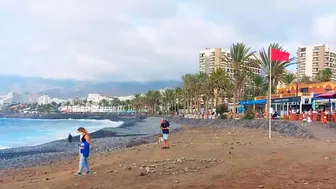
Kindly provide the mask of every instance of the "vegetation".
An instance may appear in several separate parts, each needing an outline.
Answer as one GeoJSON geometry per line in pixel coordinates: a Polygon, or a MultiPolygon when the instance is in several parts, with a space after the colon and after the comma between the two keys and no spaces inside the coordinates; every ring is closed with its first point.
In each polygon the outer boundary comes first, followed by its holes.
{"type": "Polygon", "coordinates": [[[326,68],[321,70],[320,70],[317,75],[316,78],[317,81],[322,82],[326,82],[331,81],[332,77],[333,73],[332,75],[332,70],[330,68],[326,68]]]}
{"type": "Polygon", "coordinates": [[[294,74],[292,73],[287,73],[284,77],[284,81],[283,81],[286,86],[290,85],[291,84],[295,81],[296,78],[294,74]]]}

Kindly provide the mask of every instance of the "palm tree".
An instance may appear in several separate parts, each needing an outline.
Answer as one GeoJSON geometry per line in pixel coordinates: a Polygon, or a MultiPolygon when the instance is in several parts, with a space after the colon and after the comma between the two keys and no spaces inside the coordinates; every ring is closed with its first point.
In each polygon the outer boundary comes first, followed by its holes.
{"type": "MultiPolygon", "coordinates": [[[[214,84],[213,84],[211,79],[209,75],[206,75],[206,79],[203,82],[201,87],[201,91],[204,96],[203,97],[203,101],[205,105],[204,109],[205,109],[206,114],[208,114],[209,106],[209,101],[211,101],[211,110],[212,108],[213,100],[212,100],[214,96],[214,84]]],[[[212,79],[217,79],[215,78],[214,78],[212,79]]]]}
{"type": "Polygon", "coordinates": [[[90,112],[92,112],[92,109],[93,101],[91,100],[88,102],[90,106],[90,112]]]}
{"type": "Polygon", "coordinates": [[[331,81],[332,77],[333,74],[331,69],[330,68],[327,68],[323,69],[319,71],[317,77],[316,75],[316,80],[317,80],[321,82],[326,82],[331,81]]]}
{"type": "Polygon", "coordinates": [[[295,81],[296,78],[294,74],[292,73],[288,73],[284,75],[284,80],[283,81],[286,86],[290,85],[291,83],[295,81]]]}
{"type": "Polygon", "coordinates": [[[184,109],[184,113],[191,113],[192,103],[192,94],[189,93],[192,93],[191,87],[192,83],[192,74],[186,74],[182,76],[183,89],[184,95],[184,103],[183,107],[184,109]]]}
{"type": "Polygon", "coordinates": [[[197,112],[200,112],[200,100],[202,90],[202,86],[205,81],[206,81],[207,77],[208,77],[206,73],[205,73],[199,72],[201,73],[193,74],[192,77],[192,86],[191,84],[194,94],[194,102],[195,110],[197,110],[197,112]]]}
{"type": "Polygon", "coordinates": [[[145,92],[145,101],[149,108],[150,115],[151,114],[155,114],[157,112],[157,108],[160,104],[161,94],[159,91],[150,91],[152,90],[145,92]]]}
{"type": "Polygon", "coordinates": [[[180,107],[180,103],[183,99],[184,101],[183,96],[183,92],[182,88],[178,87],[176,88],[175,89],[175,93],[174,91],[175,97],[175,101],[174,99],[175,107],[175,112],[179,112],[180,107]]]}
{"type": "Polygon", "coordinates": [[[305,75],[301,77],[298,81],[298,82],[306,84],[310,84],[314,82],[312,81],[311,77],[305,75]]]}
{"type": "Polygon", "coordinates": [[[134,109],[136,113],[137,115],[139,111],[140,111],[141,107],[143,104],[143,99],[141,95],[139,94],[135,94],[133,100],[132,98],[132,102],[131,103],[134,108],[134,109]]]}
{"type": "Polygon", "coordinates": [[[131,110],[131,101],[132,100],[128,99],[124,101],[125,106],[124,110],[127,112],[127,111],[131,110]]]}
{"type": "Polygon", "coordinates": [[[164,107],[164,109],[167,115],[169,114],[170,105],[171,107],[174,101],[174,95],[175,97],[174,90],[172,89],[166,89],[162,94],[162,100],[164,107]]]}
{"type": "Polygon", "coordinates": [[[281,51],[285,51],[282,46],[276,43],[277,44],[270,44],[266,53],[265,47],[259,51],[260,57],[260,63],[261,71],[266,74],[267,82],[271,81],[272,88],[275,88],[278,84],[280,82],[284,82],[284,80],[286,73],[286,69],[288,66],[296,64],[296,62],[293,62],[297,59],[294,57],[295,58],[290,58],[289,61],[272,61],[272,63],[270,63],[270,50],[273,48],[281,51]],[[270,67],[271,65],[271,77],[269,81],[270,67]]]}
{"type": "Polygon", "coordinates": [[[118,107],[121,103],[121,102],[119,98],[113,98],[110,102],[110,104],[113,110],[114,108],[117,112],[118,109],[118,107]]]}
{"type": "Polygon", "coordinates": [[[265,95],[266,91],[267,91],[267,87],[268,87],[266,78],[260,75],[256,75],[253,80],[253,86],[254,90],[252,91],[254,91],[253,95],[256,96],[260,96],[265,95]]]}
{"type": "Polygon", "coordinates": [[[255,52],[251,52],[250,48],[245,45],[246,44],[240,43],[235,43],[237,44],[233,44],[230,48],[230,52],[229,56],[224,55],[224,60],[227,64],[232,65],[233,70],[234,86],[233,103],[234,115],[236,112],[236,101],[240,99],[240,95],[242,91],[242,89],[245,84],[245,79],[246,79],[250,76],[252,76],[252,72],[247,68],[250,67],[255,67],[259,66],[256,60],[251,59],[255,56],[254,55],[255,52]]]}
{"type": "Polygon", "coordinates": [[[225,89],[230,83],[230,79],[226,72],[222,68],[218,68],[214,70],[215,71],[211,73],[209,80],[207,84],[209,84],[211,83],[212,88],[210,88],[215,90],[214,96],[215,94],[215,106],[218,106],[218,96],[220,91],[225,89]]]}

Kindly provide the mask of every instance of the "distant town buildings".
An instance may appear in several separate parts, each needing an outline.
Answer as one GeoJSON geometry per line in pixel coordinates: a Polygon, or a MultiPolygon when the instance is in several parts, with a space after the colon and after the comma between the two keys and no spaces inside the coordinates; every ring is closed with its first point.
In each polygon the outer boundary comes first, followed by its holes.
{"type": "Polygon", "coordinates": [[[36,103],[39,105],[45,105],[54,103],[58,104],[62,104],[58,111],[60,111],[77,113],[94,112],[96,113],[101,112],[109,113],[107,112],[126,112],[131,113],[135,111],[129,107],[125,107],[125,105],[116,105],[112,106],[111,103],[114,99],[118,99],[121,101],[131,100],[135,97],[133,95],[129,96],[113,97],[109,97],[104,95],[98,94],[90,94],[86,97],[80,98],[76,98],[64,100],[65,99],[52,98],[47,94],[42,95],[37,97],[28,93],[18,94],[20,93],[11,92],[6,95],[0,96],[0,108],[17,104],[29,104],[36,103]],[[102,100],[107,100],[108,105],[101,105],[102,100]]]}
{"type": "Polygon", "coordinates": [[[4,104],[21,103],[28,103],[33,100],[31,98],[29,94],[30,93],[27,93],[19,94],[14,92],[10,92],[6,95],[0,96],[0,104],[4,104]]]}
{"type": "Polygon", "coordinates": [[[307,76],[312,77],[316,77],[319,71],[326,68],[330,68],[331,69],[333,73],[332,80],[336,82],[336,48],[332,46],[323,44],[323,45],[304,46],[298,47],[297,52],[298,61],[297,68],[297,73],[299,77],[307,76]]]}

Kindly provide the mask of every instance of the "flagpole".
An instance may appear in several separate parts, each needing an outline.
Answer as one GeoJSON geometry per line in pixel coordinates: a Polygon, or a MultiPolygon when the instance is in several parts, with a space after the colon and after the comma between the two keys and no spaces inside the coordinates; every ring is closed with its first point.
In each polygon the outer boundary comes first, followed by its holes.
{"type": "Polygon", "coordinates": [[[271,83],[271,75],[272,59],[272,48],[270,48],[270,55],[269,59],[270,57],[269,73],[269,87],[268,102],[268,109],[269,113],[268,114],[269,118],[268,116],[269,122],[269,139],[271,139],[271,121],[272,117],[271,106],[271,86],[272,88],[271,83]]]}

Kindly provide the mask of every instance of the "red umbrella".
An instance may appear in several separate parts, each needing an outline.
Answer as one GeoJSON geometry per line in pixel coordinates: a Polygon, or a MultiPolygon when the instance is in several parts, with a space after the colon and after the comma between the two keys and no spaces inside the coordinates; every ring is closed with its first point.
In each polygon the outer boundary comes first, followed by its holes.
{"type": "Polygon", "coordinates": [[[336,100],[336,92],[326,92],[328,93],[324,93],[317,96],[314,98],[332,99],[334,99],[335,98],[336,100]]]}

